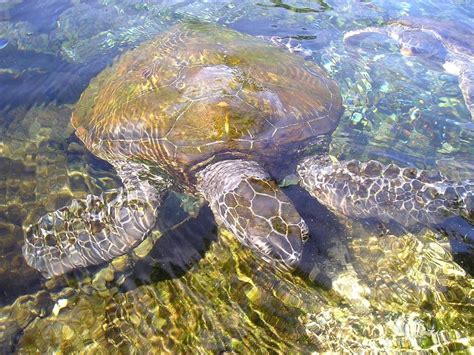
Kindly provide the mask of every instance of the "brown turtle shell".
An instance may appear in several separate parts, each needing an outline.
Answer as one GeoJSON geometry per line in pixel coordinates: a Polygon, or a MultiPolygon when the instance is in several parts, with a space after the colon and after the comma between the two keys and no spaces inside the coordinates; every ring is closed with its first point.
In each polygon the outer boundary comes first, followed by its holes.
{"type": "Polygon", "coordinates": [[[185,171],[190,167],[222,152],[235,152],[257,160],[261,156],[281,156],[290,144],[298,143],[314,136],[329,134],[337,127],[342,111],[342,102],[338,87],[319,67],[297,55],[275,47],[260,39],[211,24],[186,23],[178,25],[152,41],[126,53],[94,79],[83,94],[74,111],[72,121],[77,134],[94,154],[110,162],[137,159],[159,165],[169,171],[185,171]]]}

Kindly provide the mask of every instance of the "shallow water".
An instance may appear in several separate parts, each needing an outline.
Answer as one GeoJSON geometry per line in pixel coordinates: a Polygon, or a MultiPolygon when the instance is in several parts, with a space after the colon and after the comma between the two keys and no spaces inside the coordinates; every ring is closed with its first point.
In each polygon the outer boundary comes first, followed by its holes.
{"type": "Polygon", "coordinates": [[[474,277],[474,227],[461,217],[452,219],[444,231],[421,230],[414,233],[373,222],[358,222],[333,214],[295,185],[284,189],[310,227],[311,239],[305,247],[304,257],[310,264],[310,272],[284,273],[266,264],[224,231],[218,230],[207,207],[191,218],[182,209],[182,196],[173,193],[166,201],[155,230],[134,252],[108,263],[47,281],[26,265],[21,253],[23,229],[43,215],[88,194],[96,194],[120,184],[111,166],[88,153],[74,134],[69,122],[71,110],[91,79],[123,52],[151,38],[178,22],[193,19],[219,23],[254,36],[279,36],[283,42],[301,46],[307,58],[321,66],[339,83],[346,109],[331,144],[331,155],[339,159],[369,159],[439,170],[455,179],[474,178],[474,123],[464,103],[456,77],[411,57],[403,57],[394,42],[369,39],[357,47],[345,47],[341,37],[349,30],[380,24],[407,15],[451,20],[472,30],[474,7],[471,1],[291,1],[263,0],[258,2],[221,0],[212,1],[60,0],[0,0],[0,352],[69,352],[83,350],[93,353],[159,351],[177,353],[259,352],[364,351],[426,350],[435,352],[474,351],[474,277]]]}

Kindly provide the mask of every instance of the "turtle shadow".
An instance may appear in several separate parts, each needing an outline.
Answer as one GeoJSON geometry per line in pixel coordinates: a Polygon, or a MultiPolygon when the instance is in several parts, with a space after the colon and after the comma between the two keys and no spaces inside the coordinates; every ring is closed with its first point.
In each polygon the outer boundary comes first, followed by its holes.
{"type": "MultiPolygon", "coordinates": [[[[133,268],[115,279],[122,279],[119,290],[123,292],[128,292],[142,285],[146,285],[179,278],[183,276],[204,257],[218,237],[217,228],[212,212],[208,206],[203,207],[196,218],[191,218],[184,223],[175,228],[171,229],[176,219],[183,219],[185,215],[179,216],[182,212],[175,205],[174,208],[167,208],[160,215],[157,223],[160,230],[170,230],[157,241],[148,255],[141,259],[137,260],[133,268]]],[[[346,245],[345,239],[346,231],[335,215],[313,198],[304,190],[297,186],[291,186],[283,189],[309,227],[310,237],[304,246],[302,260],[295,272],[303,278],[307,278],[309,274],[317,264],[330,265],[331,274],[336,270],[342,270],[343,266],[339,259],[330,256],[330,250],[334,249],[334,244],[346,245]]],[[[323,272],[315,279],[311,280],[317,285],[326,288],[331,288],[331,277],[323,272]]],[[[346,254],[341,258],[347,260],[346,254]]],[[[180,202],[172,201],[173,205],[180,202]]],[[[165,204],[170,204],[169,198],[165,204]]]]}
{"type": "Polygon", "coordinates": [[[157,283],[163,281],[181,278],[194,266],[200,262],[211,247],[212,243],[218,240],[217,226],[214,221],[213,215],[209,207],[204,206],[195,218],[189,218],[186,222],[181,224],[175,228],[170,229],[174,222],[171,222],[181,213],[174,209],[175,216],[170,216],[174,211],[165,211],[160,214],[157,224],[158,230],[169,230],[157,240],[152,249],[146,256],[136,261],[132,269],[125,272],[123,281],[119,286],[119,290],[123,292],[130,291],[140,286],[157,283]]]}
{"type": "Polygon", "coordinates": [[[332,283],[339,273],[343,272],[351,259],[351,254],[348,248],[348,233],[346,228],[341,222],[340,218],[302,188],[298,186],[288,186],[285,190],[286,195],[290,198],[301,216],[305,221],[309,229],[309,239],[305,244],[303,250],[302,258],[295,272],[298,275],[314,287],[321,287],[328,290],[332,288],[332,283]],[[313,272],[318,269],[317,273],[313,272]]]}

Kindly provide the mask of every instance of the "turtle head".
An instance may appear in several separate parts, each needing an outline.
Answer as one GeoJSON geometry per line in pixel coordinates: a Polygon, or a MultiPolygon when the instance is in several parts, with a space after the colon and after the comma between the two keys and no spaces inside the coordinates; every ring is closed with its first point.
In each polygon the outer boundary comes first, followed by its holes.
{"type": "Polygon", "coordinates": [[[198,174],[198,189],[209,202],[218,223],[232,232],[241,243],[249,247],[265,260],[288,269],[293,269],[298,265],[301,259],[304,243],[308,237],[308,227],[289,199],[258,163],[252,161],[238,160],[228,160],[215,163],[207,167],[198,174]]]}
{"type": "Polygon", "coordinates": [[[440,62],[444,62],[447,54],[447,51],[442,42],[431,33],[419,30],[407,30],[400,33],[399,37],[400,49],[401,54],[407,56],[415,56],[426,59],[434,60],[440,62]]]}
{"type": "Polygon", "coordinates": [[[241,208],[236,208],[237,213],[242,213],[242,217],[248,217],[247,221],[242,220],[241,232],[239,233],[244,242],[261,254],[263,258],[270,262],[276,261],[290,269],[294,268],[300,261],[303,250],[303,246],[309,236],[308,227],[297,211],[295,207],[274,181],[266,179],[259,179],[251,178],[242,181],[232,193],[238,204],[247,202],[247,207],[245,211],[241,208]]]}

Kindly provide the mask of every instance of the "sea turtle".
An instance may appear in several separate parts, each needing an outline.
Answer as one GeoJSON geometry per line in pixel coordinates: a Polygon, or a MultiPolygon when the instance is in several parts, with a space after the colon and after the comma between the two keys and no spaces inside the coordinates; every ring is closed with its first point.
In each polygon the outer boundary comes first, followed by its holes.
{"type": "Polygon", "coordinates": [[[406,17],[389,23],[383,27],[370,27],[349,31],[344,36],[345,43],[352,44],[356,43],[373,33],[383,34],[395,40],[399,45],[401,54],[408,56],[416,56],[426,63],[444,69],[447,73],[457,76],[465,103],[474,119],[474,31],[473,27],[467,24],[463,25],[441,20],[426,18],[406,17]]]}
{"type": "MultiPolygon", "coordinates": [[[[77,135],[91,152],[113,165],[123,182],[123,188],[72,202],[69,206],[48,214],[27,229],[23,253],[28,263],[49,278],[76,268],[100,263],[126,253],[145,237],[154,226],[157,211],[168,189],[174,189],[201,197],[210,204],[217,223],[231,231],[241,243],[251,248],[266,260],[290,269],[298,264],[308,232],[307,226],[292,203],[272,178],[268,171],[276,171],[284,164],[301,162],[298,168],[302,186],[318,197],[320,187],[337,188],[336,195],[344,194],[344,203],[357,205],[363,200],[363,208],[349,211],[364,216],[391,212],[395,217],[402,211],[410,215],[414,212],[409,205],[390,206],[392,196],[403,195],[407,202],[413,199],[405,185],[391,185],[383,176],[394,166],[373,168],[371,164],[357,171],[348,165],[337,163],[362,178],[350,182],[351,175],[332,168],[332,164],[327,155],[328,139],[338,124],[343,108],[338,86],[315,64],[256,38],[215,25],[198,23],[181,23],[152,41],[126,53],[112,66],[95,78],[81,97],[72,115],[72,122],[77,135]],[[308,151],[315,156],[303,159],[308,151]],[[320,175],[321,169],[330,175],[320,175]],[[374,179],[375,174],[383,179],[374,179]]],[[[422,215],[450,213],[462,210],[467,192],[463,190],[449,209],[417,212],[422,215]]],[[[401,171],[400,182],[406,184],[412,182],[413,189],[425,188],[427,183],[401,171]]],[[[425,201],[443,201],[445,191],[433,184],[434,191],[425,201]]],[[[340,208],[328,198],[323,200],[331,207],[340,208]]]]}

